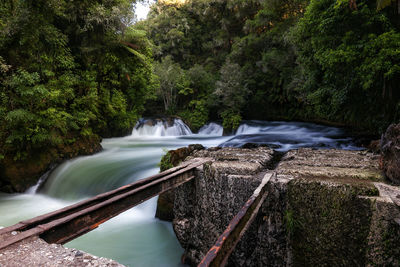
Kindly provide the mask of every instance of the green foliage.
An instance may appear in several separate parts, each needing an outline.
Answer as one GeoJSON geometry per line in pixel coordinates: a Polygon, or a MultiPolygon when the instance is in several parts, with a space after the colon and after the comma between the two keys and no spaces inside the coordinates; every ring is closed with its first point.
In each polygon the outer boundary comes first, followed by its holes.
{"type": "Polygon", "coordinates": [[[185,123],[186,121],[190,127],[193,131],[197,131],[208,122],[209,114],[209,112],[206,99],[202,99],[198,100],[192,100],[189,104],[188,106],[188,110],[185,110],[179,113],[179,116],[184,119],[185,123]]]}
{"type": "Polygon", "coordinates": [[[220,70],[220,80],[216,84],[216,88],[215,92],[214,92],[216,96],[220,97],[220,102],[225,106],[236,111],[240,111],[241,107],[245,103],[246,91],[246,87],[242,83],[242,79],[239,65],[232,63],[228,61],[220,70]]]}
{"type": "Polygon", "coordinates": [[[399,38],[400,34],[385,14],[376,11],[374,4],[367,1],[359,1],[357,10],[351,10],[345,5],[335,5],[335,1],[326,0],[322,1],[311,1],[304,16],[293,30],[293,41],[297,46],[299,56],[298,60],[304,69],[304,80],[301,88],[306,95],[308,103],[312,106],[316,116],[333,121],[340,121],[362,128],[377,129],[381,131],[398,116],[396,109],[400,96],[395,89],[399,83],[400,45],[399,38]]]}
{"type": "Polygon", "coordinates": [[[287,209],[289,210],[285,210],[284,219],[285,224],[287,233],[289,234],[293,234],[295,230],[299,230],[301,231],[302,226],[303,228],[302,222],[296,219],[295,218],[293,210],[287,209]]]}
{"type": "Polygon", "coordinates": [[[38,151],[72,145],[76,141],[82,138],[90,138],[98,135],[107,136],[126,134],[130,130],[144,109],[145,101],[153,97],[156,84],[152,67],[152,47],[144,32],[135,29],[128,25],[133,18],[131,5],[134,1],[122,0],[100,1],[45,1],[41,0],[29,1],[16,0],[0,2],[0,152],[2,156],[22,160],[38,151]]]}
{"type": "Polygon", "coordinates": [[[186,72],[190,85],[185,93],[177,96],[176,100],[177,106],[176,112],[193,126],[203,121],[207,112],[209,119],[221,119],[224,113],[225,125],[237,124],[242,115],[252,118],[260,118],[264,114],[278,106],[281,112],[283,107],[292,101],[297,103],[298,99],[295,94],[290,94],[288,90],[296,87],[296,83],[291,78],[296,71],[296,58],[294,54],[294,50],[286,40],[284,35],[295,22],[304,9],[307,1],[294,0],[280,1],[264,1],[202,0],[200,1],[188,1],[184,4],[175,4],[160,2],[153,6],[148,20],[136,26],[141,29],[146,29],[156,46],[154,54],[157,60],[170,56],[170,65],[177,64],[186,72]],[[197,105],[201,107],[201,114],[192,114],[196,110],[197,105]],[[207,101],[200,106],[198,101],[207,101]]]}
{"type": "Polygon", "coordinates": [[[400,120],[400,92],[396,89],[400,83],[400,37],[398,15],[393,1],[305,0],[215,0],[159,1],[154,4],[147,20],[133,24],[132,1],[124,0],[94,1],[40,0],[0,2],[0,156],[21,159],[31,156],[36,151],[70,145],[82,138],[90,138],[99,135],[106,137],[126,134],[146,109],[155,113],[179,114],[195,131],[208,121],[222,119],[227,131],[236,129],[242,119],[277,119],[327,120],[346,124],[375,133],[381,131],[390,123],[400,120]]]}
{"type": "Polygon", "coordinates": [[[177,113],[196,128],[206,119],[223,119],[225,125],[232,130],[241,117],[253,119],[273,119],[278,118],[312,120],[324,120],[340,122],[373,132],[381,131],[389,123],[399,119],[399,93],[394,88],[399,82],[399,23],[392,9],[378,11],[394,1],[337,1],[333,0],[313,1],[306,0],[262,1],[210,0],[190,1],[183,3],[160,1],[153,6],[148,20],[136,26],[147,31],[154,44],[154,55],[165,71],[158,71],[160,84],[173,79],[172,86],[163,86],[174,93],[168,93],[174,108],[168,108],[169,113],[177,113]],[[166,76],[168,68],[178,74],[166,76]],[[176,89],[179,83],[182,89],[176,89]]]}
{"type": "Polygon", "coordinates": [[[144,23],[150,37],[158,48],[155,55],[158,60],[170,54],[173,60],[181,65],[184,69],[188,69],[195,64],[208,65],[213,68],[223,64],[235,37],[239,35],[244,35],[243,27],[246,20],[254,15],[260,5],[258,0],[243,1],[223,0],[199,0],[195,1],[191,0],[183,4],[159,1],[153,6],[148,20],[144,23]]]}
{"type": "Polygon", "coordinates": [[[232,51],[229,56],[230,60],[240,65],[244,83],[248,85],[249,97],[243,112],[244,116],[249,118],[268,119],[281,116],[290,117],[294,117],[300,108],[301,98],[297,91],[299,79],[294,77],[297,73],[301,71],[296,62],[296,48],[292,44],[288,42],[288,32],[296,23],[301,16],[308,2],[303,0],[287,0],[283,1],[264,1],[254,18],[246,20],[245,28],[247,31],[247,35],[239,39],[234,43],[232,51]]]}
{"type": "Polygon", "coordinates": [[[223,120],[223,124],[224,130],[229,132],[232,131],[236,130],[240,125],[240,123],[242,120],[242,119],[241,115],[232,110],[227,109],[229,110],[224,110],[221,114],[221,116],[223,120]]]}
{"type": "Polygon", "coordinates": [[[220,110],[224,128],[229,131],[237,129],[240,123],[241,119],[240,113],[245,103],[248,92],[246,85],[242,81],[242,74],[239,65],[231,62],[227,61],[221,69],[220,72],[220,80],[216,82],[216,88],[214,93],[218,99],[218,103],[222,109],[220,110]]]}
{"type": "Polygon", "coordinates": [[[174,62],[170,56],[168,56],[159,63],[155,65],[155,74],[159,77],[160,85],[157,93],[162,100],[164,104],[164,108],[166,113],[172,114],[176,111],[178,94],[182,94],[185,95],[190,93],[189,82],[185,74],[184,70],[182,70],[179,64],[174,62]]]}
{"type": "Polygon", "coordinates": [[[197,64],[186,71],[186,78],[189,83],[185,94],[181,94],[178,100],[178,104],[181,110],[178,114],[187,122],[193,131],[197,131],[198,130],[209,121],[210,110],[215,101],[212,95],[212,91],[214,90],[215,81],[215,77],[211,74],[202,66],[197,64]]]}
{"type": "Polygon", "coordinates": [[[171,154],[167,149],[163,149],[163,150],[165,153],[165,155],[163,155],[159,164],[160,169],[160,173],[161,172],[165,171],[174,167],[171,161],[171,154]]]}

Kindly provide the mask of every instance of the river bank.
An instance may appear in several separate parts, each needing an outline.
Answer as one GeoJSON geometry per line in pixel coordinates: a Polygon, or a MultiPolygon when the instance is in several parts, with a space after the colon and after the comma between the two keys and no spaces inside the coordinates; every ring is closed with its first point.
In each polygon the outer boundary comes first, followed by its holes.
{"type": "Polygon", "coordinates": [[[43,149],[28,157],[24,160],[14,160],[13,158],[6,156],[0,163],[0,192],[11,193],[19,193],[24,192],[29,188],[35,185],[43,175],[55,168],[64,161],[81,156],[94,154],[100,152],[102,149],[101,144],[101,138],[97,136],[93,136],[90,138],[82,138],[69,145],[62,145],[52,148],[43,149]]]}

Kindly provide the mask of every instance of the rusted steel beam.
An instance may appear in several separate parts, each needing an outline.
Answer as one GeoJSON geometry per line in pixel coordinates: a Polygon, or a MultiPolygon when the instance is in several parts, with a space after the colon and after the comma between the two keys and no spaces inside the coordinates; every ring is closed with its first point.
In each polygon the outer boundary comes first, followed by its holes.
{"type": "Polygon", "coordinates": [[[128,191],[141,186],[155,180],[180,170],[186,167],[192,163],[188,162],[181,165],[163,172],[135,182],[121,187],[111,191],[103,193],[88,199],[52,212],[30,219],[22,221],[14,225],[4,228],[0,229],[0,235],[8,232],[17,231],[21,231],[33,228],[41,224],[44,224],[57,219],[64,217],[69,214],[79,211],[91,206],[99,203],[112,197],[128,191]]]}
{"type": "Polygon", "coordinates": [[[224,232],[218,239],[215,244],[207,253],[197,267],[220,266],[225,266],[230,255],[241,238],[247,230],[255,218],[262,204],[267,196],[267,185],[274,173],[267,173],[264,177],[261,183],[250,198],[241,209],[237,215],[233,218],[224,232]]]}
{"type": "Polygon", "coordinates": [[[39,236],[49,243],[63,244],[75,238],[96,228],[101,224],[123,212],[159,194],[176,187],[193,179],[194,170],[208,161],[208,159],[196,162],[192,162],[165,172],[159,174],[101,195],[63,209],[20,223],[15,226],[9,227],[9,229],[20,229],[21,225],[24,231],[0,243],[0,250],[10,245],[33,236],[39,236]],[[32,226],[27,228],[25,222],[32,226]]]}
{"type": "Polygon", "coordinates": [[[103,202],[84,210],[47,224],[43,225],[46,231],[39,236],[49,243],[54,243],[63,244],[79,236],[76,232],[82,230],[87,232],[96,229],[99,225],[125,211],[159,194],[176,187],[194,178],[189,171],[180,175],[172,177],[173,179],[166,180],[161,182],[156,181],[132,191],[103,202]]]}

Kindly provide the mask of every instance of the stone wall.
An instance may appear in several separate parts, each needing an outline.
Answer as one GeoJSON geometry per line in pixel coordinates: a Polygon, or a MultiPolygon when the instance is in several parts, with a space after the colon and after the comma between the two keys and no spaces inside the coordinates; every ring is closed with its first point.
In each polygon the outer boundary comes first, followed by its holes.
{"type": "MultiPolygon", "coordinates": [[[[213,158],[214,162],[205,166],[198,170],[197,177],[202,177],[199,179],[195,179],[190,183],[184,185],[176,190],[174,210],[174,216],[173,225],[179,241],[185,250],[185,256],[186,262],[193,265],[198,263],[213,244],[245,202],[252,194],[254,190],[259,184],[263,176],[262,174],[267,168],[272,161],[273,155],[273,151],[267,148],[251,149],[244,149],[226,148],[224,149],[216,149],[204,150],[196,152],[190,159],[198,157],[206,157],[213,158]]],[[[232,260],[237,261],[239,265],[247,255],[243,256],[242,253],[251,252],[252,249],[238,250],[239,254],[232,255],[232,260]]],[[[253,244],[252,240],[256,239],[258,235],[247,235],[244,239],[249,241],[244,244],[247,248],[253,244]]]]}
{"type": "Polygon", "coordinates": [[[229,266],[375,266],[389,265],[397,267],[400,263],[400,211],[393,200],[400,196],[399,187],[387,185],[385,180],[379,169],[379,156],[371,153],[353,151],[301,149],[288,152],[275,169],[275,162],[279,157],[274,151],[267,148],[243,149],[229,148],[215,149],[196,151],[188,159],[210,157],[215,161],[197,170],[197,179],[178,188],[175,192],[174,216],[173,227],[185,251],[184,257],[187,264],[196,265],[211,247],[258,185],[265,172],[275,171],[278,175],[270,182],[268,190],[269,194],[254,222],[238,244],[229,260],[229,266]]]}

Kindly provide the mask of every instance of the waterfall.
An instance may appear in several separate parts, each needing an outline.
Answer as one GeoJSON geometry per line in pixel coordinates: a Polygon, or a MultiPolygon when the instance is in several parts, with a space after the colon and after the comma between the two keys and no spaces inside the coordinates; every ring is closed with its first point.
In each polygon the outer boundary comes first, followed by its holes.
{"type": "Polygon", "coordinates": [[[35,185],[29,188],[28,189],[25,193],[28,194],[36,194],[38,190],[47,179],[49,176],[52,170],[50,170],[43,174],[35,185]]]}
{"type": "Polygon", "coordinates": [[[172,136],[176,136],[191,135],[192,133],[190,129],[182,120],[177,118],[171,119],[146,119],[148,120],[143,119],[138,122],[134,128],[132,132],[132,137],[144,137],[146,136],[151,137],[172,136]]]}
{"type": "Polygon", "coordinates": [[[235,135],[251,134],[255,134],[260,133],[261,129],[262,129],[259,125],[255,126],[244,123],[245,124],[241,124],[237,130],[235,135]]]}
{"type": "Polygon", "coordinates": [[[212,122],[205,125],[199,130],[198,134],[203,135],[218,136],[222,136],[223,134],[223,128],[221,125],[212,122]]]}

